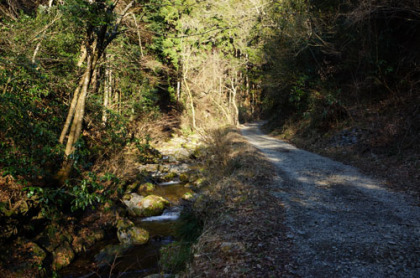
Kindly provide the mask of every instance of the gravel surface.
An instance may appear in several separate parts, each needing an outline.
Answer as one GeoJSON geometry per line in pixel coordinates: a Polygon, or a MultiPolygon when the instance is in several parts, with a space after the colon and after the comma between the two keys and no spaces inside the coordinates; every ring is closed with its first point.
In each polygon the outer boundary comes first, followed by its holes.
{"type": "Polygon", "coordinates": [[[286,225],[289,229],[287,236],[293,243],[293,252],[292,263],[286,266],[291,276],[312,277],[420,277],[420,208],[409,196],[389,191],[378,181],[363,175],[355,168],[312,153],[301,150],[287,143],[263,134],[259,129],[259,123],[243,125],[240,131],[248,141],[262,151],[278,169],[277,182],[271,193],[282,201],[286,209],[286,225]]]}

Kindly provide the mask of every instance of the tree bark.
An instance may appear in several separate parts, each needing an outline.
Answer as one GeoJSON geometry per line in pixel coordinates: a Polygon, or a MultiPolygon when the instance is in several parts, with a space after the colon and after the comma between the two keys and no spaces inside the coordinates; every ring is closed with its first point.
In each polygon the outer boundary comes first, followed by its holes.
{"type": "Polygon", "coordinates": [[[66,157],[73,153],[75,149],[74,145],[81,133],[84,114],[85,104],[86,97],[88,92],[90,81],[91,83],[93,61],[94,57],[91,53],[87,58],[87,65],[82,87],[79,95],[77,99],[77,104],[75,108],[74,116],[68,138],[65,150],[66,157]]]}
{"type": "Polygon", "coordinates": [[[143,52],[141,36],[139,27],[137,21],[136,17],[135,16],[133,12],[132,15],[135,25],[137,33],[139,43],[140,53],[142,58],[144,57],[143,52]]]}
{"type": "Polygon", "coordinates": [[[231,78],[231,86],[230,90],[231,94],[231,103],[233,107],[234,111],[233,120],[233,124],[236,126],[238,126],[239,122],[239,112],[238,107],[236,103],[236,99],[237,89],[235,83],[235,79],[231,78]]]}
{"type": "MultiPolygon", "coordinates": [[[[87,65],[84,73],[75,92],[67,117],[65,124],[61,133],[59,140],[62,144],[70,126],[70,130],[65,148],[65,161],[62,168],[57,175],[58,181],[62,184],[68,177],[71,171],[73,163],[73,160],[71,156],[75,150],[75,144],[81,135],[82,129],[82,125],[84,116],[86,99],[92,79],[92,75],[96,68],[97,62],[100,59],[106,48],[118,34],[118,28],[123,18],[135,2],[134,0],[127,4],[122,13],[118,16],[111,31],[112,24],[109,22],[104,23],[96,32],[92,26],[88,28],[88,32],[84,48],[82,45],[82,54],[78,64],[81,65],[85,59],[87,64],[87,65]]],[[[108,7],[106,11],[112,13],[118,1],[108,7]]]]}
{"type": "Polygon", "coordinates": [[[74,92],[72,100],[67,117],[60,136],[59,141],[62,145],[64,142],[65,136],[66,136],[71,123],[73,118],[77,103],[79,96],[80,91],[83,85],[87,72],[85,71],[81,79],[80,80],[78,85],[74,92]]]}
{"type": "Polygon", "coordinates": [[[193,129],[197,129],[196,122],[195,110],[194,106],[193,97],[189,87],[186,79],[184,75],[184,84],[188,94],[190,101],[191,110],[192,116],[192,123],[193,129]]]}

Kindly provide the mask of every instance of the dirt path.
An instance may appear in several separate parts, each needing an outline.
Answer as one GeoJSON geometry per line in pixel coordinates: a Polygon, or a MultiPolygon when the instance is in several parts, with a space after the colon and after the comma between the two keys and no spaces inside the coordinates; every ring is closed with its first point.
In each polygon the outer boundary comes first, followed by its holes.
{"type": "Polygon", "coordinates": [[[262,134],[257,124],[247,124],[240,129],[249,142],[261,150],[278,169],[278,182],[273,188],[272,194],[277,197],[284,203],[286,210],[286,225],[290,230],[287,236],[293,243],[293,262],[287,266],[289,273],[304,277],[420,277],[420,207],[414,203],[410,197],[388,191],[377,181],[360,174],[357,169],[315,154],[301,150],[289,144],[262,134]]]}

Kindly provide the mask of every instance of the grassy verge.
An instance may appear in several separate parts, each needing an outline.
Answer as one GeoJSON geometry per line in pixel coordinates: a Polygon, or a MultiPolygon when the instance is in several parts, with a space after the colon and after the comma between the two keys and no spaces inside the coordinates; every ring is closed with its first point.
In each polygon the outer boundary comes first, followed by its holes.
{"type": "Polygon", "coordinates": [[[247,144],[236,129],[224,129],[215,131],[208,136],[208,147],[203,163],[205,170],[206,185],[201,196],[197,199],[194,205],[194,212],[203,222],[203,231],[198,240],[192,247],[193,258],[183,276],[192,277],[278,277],[285,273],[284,266],[288,259],[289,244],[285,238],[285,228],[282,223],[284,213],[282,204],[269,193],[274,189],[272,184],[275,173],[274,169],[257,150],[247,144]]]}

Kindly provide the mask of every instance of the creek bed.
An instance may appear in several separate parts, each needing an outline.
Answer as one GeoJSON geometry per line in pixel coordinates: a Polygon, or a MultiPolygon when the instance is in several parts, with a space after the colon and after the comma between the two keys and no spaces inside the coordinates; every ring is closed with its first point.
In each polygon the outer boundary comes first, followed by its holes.
{"type": "Polygon", "coordinates": [[[119,256],[114,263],[110,263],[100,266],[95,261],[95,257],[106,247],[111,245],[117,248],[123,247],[119,243],[115,235],[110,240],[102,241],[98,243],[86,252],[80,255],[67,267],[58,272],[61,278],[109,277],[134,278],[144,277],[154,273],[159,273],[159,268],[158,264],[159,258],[159,249],[163,246],[175,241],[175,228],[179,220],[182,208],[179,204],[182,195],[192,190],[185,188],[183,184],[178,182],[169,182],[171,183],[158,185],[154,193],[155,193],[169,200],[172,206],[165,210],[162,215],[144,218],[132,219],[136,226],[146,229],[150,235],[150,239],[148,243],[143,245],[136,245],[120,249],[119,256]]]}

